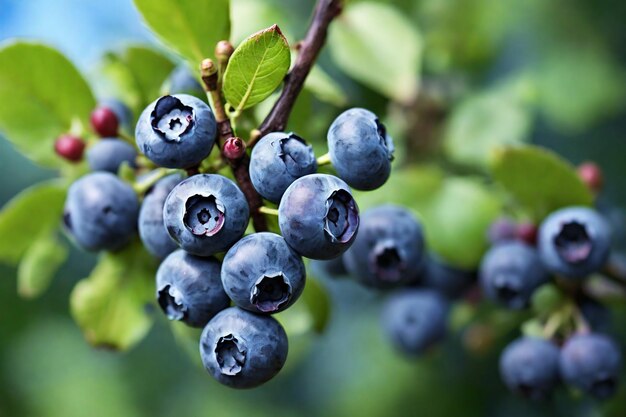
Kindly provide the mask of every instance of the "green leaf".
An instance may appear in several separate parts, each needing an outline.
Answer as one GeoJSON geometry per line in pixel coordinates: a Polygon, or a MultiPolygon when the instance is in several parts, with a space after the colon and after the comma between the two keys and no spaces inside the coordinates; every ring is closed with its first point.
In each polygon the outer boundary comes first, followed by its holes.
{"type": "Polygon", "coordinates": [[[0,240],[0,261],[15,265],[40,235],[48,233],[58,226],[62,216],[63,208],[67,187],[64,182],[57,180],[50,180],[39,183],[24,190],[5,205],[0,212],[0,236],[9,237],[0,240]]]}
{"type": "Polygon", "coordinates": [[[229,0],[200,1],[192,0],[133,0],[136,6],[147,24],[163,43],[182,56],[188,61],[192,68],[197,68],[203,59],[214,56],[214,50],[217,43],[221,40],[228,40],[230,35],[229,0]]]}
{"type": "Polygon", "coordinates": [[[501,148],[492,154],[491,169],[494,179],[500,183],[535,220],[539,221],[552,211],[566,206],[579,205],[587,206],[593,203],[593,195],[578,176],[574,166],[556,154],[546,149],[534,146],[501,148]]]}
{"type": "Polygon", "coordinates": [[[251,107],[267,98],[280,84],[289,70],[290,60],[290,52],[288,43],[276,24],[252,35],[241,43],[231,57],[224,75],[223,87],[226,100],[238,111],[251,107]]]}
{"type": "Polygon", "coordinates": [[[174,63],[170,59],[160,52],[148,47],[136,45],[130,46],[120,53],[111,52],[106,54],[101,65],[101,70],[107,83],[103,83],[103,96],[113,96],[120,99],[130,106],[136,116],[150,103],[161,96],[160,90],[163,83],[175,67],[174,63]]]}
{"type": "Polygon", "coordinates": [[[51,233],[36,240],[29,248],[21,260],[17,273],[17,289],[20,296],[26,298],[35,298],[41,295],[49,286],[51,281],[58,269],[65,261],[69,253],[68,248],[57,239],[55,233],[51,233]]]}
{"type": "Polygon", "coordinates": [[[54,142],[58,136],[71,130],[80,134],[88,124],[90,113],[95,106],[95,100],[86,82],[70,61],[57,51],[47,46],[20,41],[7,44],[0,49],[0,129],[19,151],[37,163],[51,167],[60,166],[67,163],[54,153],[54,142]]]}
{"type": "Polygon", "coordinates": [[[331,28],[329,44],[333,60],[345,73],[376,91],[398,101],[403,102],[411,100],[417,93],[422,51],[422,39],[414,23],[409,20],[392,5],[369,2],[362,2],[348,5],[331,28]]]}
{"type": "Polygon", "coordinates": [[[81,328],[86,338],[92,345],[120,350],[127,350],[144,338],[151,326],[152,320],[147,311],[154,298],[154,279],[156,271],[155,261],[143,248],[139,242],[135,242],[121,251],[104,254],[89,277],[78,282],[71,294],[70,301],[71,312],[75,320],[81,328]]]}
{"type": "Polygon", "coordinates": [[[490,152],[498,146],[524,143],[528,139],[533,119],[529,106],[525,104],[525,99],[530,93],[531,87],[523,81],[519,83],[502,86],[492,91],[484,92],[470,97],[455,107],[447,122],[444,134],[444,148],[446,153],[452,160],[462,164],[484,168],[488,164],[490,152]]]}
{"type": "Polygon", "coordinates": [[[620,110],[624,108],[626,88],[626,75],[613,57],[597,48],[577,48],[576,49],[560,48],[538,67],[534,74],[536,80],[539,97],[538,104],[551,123],[558,128],[567,132],[583,130],[602,120],[615,114],[620,110]]]}

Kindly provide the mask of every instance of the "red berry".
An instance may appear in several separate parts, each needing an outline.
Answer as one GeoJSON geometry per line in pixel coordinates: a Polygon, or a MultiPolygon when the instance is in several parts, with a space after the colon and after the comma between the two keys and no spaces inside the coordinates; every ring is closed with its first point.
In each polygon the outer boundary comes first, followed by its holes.
{"type": "Polygon", "coordinates": [[[522,241],[530,245],[535,245],[537,240],[537,226],[531,223],[522,223],[517,226],[517,238],[522,241]]]}
{"type": "Polygon", "coordinates": [[[223,147],[223,154],[227,159],[232,160],[236,160],[241,158],[244,154],[246,149],[246,145],[240,138],[236,137],[232,137],[227,139],[223,147]]]}
{"type": "Polygon", "coordinates": [[[596,164],[592,162],[585,162],[578,166],[578,174],[581,179],[587,186],[592,192],[598,193],[602,189],[604,181],[603,174],[601,168],[596,164]]]}
{"type": "Polygon", "coordinates": [[[97,107],[91,114],[90,122],[93,128],[101,137],[110,137],[117,136],[118,132],[119,122],[115,113],[109,107],[97,107]]]}
{"type": "Polygon", "coordinates": [[[69,161],[74,162],[79,162],[82,158],[85,147],[85,142],[81,139],[77,137],[72,135],[67,134],[61,136],[56,140],[54,145],[55,151],[58,155],[69,161]]]}

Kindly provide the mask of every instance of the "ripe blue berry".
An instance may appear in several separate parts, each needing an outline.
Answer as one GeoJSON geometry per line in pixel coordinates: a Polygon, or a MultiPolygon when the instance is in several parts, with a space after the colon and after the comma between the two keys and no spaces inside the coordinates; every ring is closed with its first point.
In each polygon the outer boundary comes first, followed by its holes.
{"type": "Polygon", "coordinates": [[[394,149],[393,141],[386,131],[385,127],[374,113],[361,108],[352,108],[342,113],[335,119],[330,127],[327,135],[330,159],[340,178],[352,187],[361,190],[373,190],[383,185],[389,177],[394,149]]]}
{"type": "Polygon", "coordinates": [[[179,244],[182,249],[199,256],[209,256],[226,250],[242,237],[249,222],[249,208],[244,195],[234,182],[220,175],[212,174],[199,174],[188,178],[175,186],[165,201],[163,216],[165,225],[171,237],[179,244]]]}
{"type": "Polygon", "coordinates": [[[608,224],[601,215],[592,209],[584,207],[569,207],[554,212],[546,218],[540,226],[538,242],[540,256],[547,269],[554,273],[570,278],[583,278],[601,269],[605,264],[610,254],[611,238],[608,224]]]}
{"type": "Polygon", "coordinates": [[[307,145],[303,139],[292,133],[274,132],[263,137],[253,148],[250,161],[250,176],[254,187],[261,196],[275,203],[279,203],[282,196],[289,185],[302,176],[315,173],[317,169],[317,163],[311,146],[307,145]]]}
{"type": "Polygon", "coordinates": [[[169,95],[178,94],[187,94],[199,97],[206,96],[202,86],[199,82],[193,75],[186,65],[178,65],[171,73],[166,81],[166,88],[169,95]]]}
{"type": "Polygon", "coordinates": [[[283,366],[286,360],[288,349],[288,343],[286,333],[280,324],[273,317],[258,315],[235,307],[231,307],[217,314],[205,327],[200,338],[200,352],[202,361],[205,368],[216,380],[225,385],[235,388],[250,388],[258,386],[269,380],[277,374],[283,366]]]}
{"type": "Polygon", "coordinates": [[[136,131],[136,139],[138,147],[148,158],[159,166],[171,168],[186,168],[196,165],[209,155],[214,143],[216,134],[216,122],[211,109],[206,103],[199,99],[189,95],[181,94],[164,96],[149,105],[143,112],[137,124],[136,131]]]}
{"type": "Polygon", "coordinates": [[[455,267],[444,262],[431,254],[428,258],[420,282],[423,286],[438,291],[449,298],[454,299],[459,297],[465,293],[476,279],[477,272],[455,267]]]}
{"type": "Polygon", "coordinates": [[[413,214],[403,207],[391,205],[384,205],[367,210],[362,217],[359,233],[350,249],[343,256],[345,267],[355,279],[362,283],[370,286],[382,288],[396,286],[415,282],[424,265],[425,257],[425,246],[422,227],[413,214]]]}
{"type": "Polygon", "coordinates": [[[90,251],[105,250],[117,250],[127,244],[135,232],[139,207],[138,199],[133,189],[113,174],[106,172],[96,172],[85,175],[70,186],[65,204],[64,215],[64,222],[68,230],[80,246],[90,251]]]}
{"type": "Polygon", "coordinates": [[[514,341],[506,347],[500,358],[500,371],[501,377],[509,389],[531,400],[543,400],[549,398],[559,382],[559,350],[557,346],[547,340],[536,338],[524,337],[514,341]]]}
{"type": "Polygon", "coordinates": [[[241,239],[229,250],[224,258],[221,277],[225,291],[237,306],[256,313],[274,313],[285,310],[296,301],[304,289],[306,273],[303,261],[300,256],[288,246],[284,238],[279,235],[272,233],[263,232],[249,235],[241,239]]]}
{"type": "Polygon", "coordinates": [[[521,309],[526,308],[535,289],[547,282],[549,278],[540,261],[536,250],[522,242],[514,241],[508,241],[493,246],[484,256],[479,269],[479,276],[481,287],[486,297],[511,309],[521,309]]]}
{"type": "Polygon", "coordinates": [[[331,259],[340,255],[352,244],[356,236],[359,225],[358,207],[352,196],[348,186],[341,180],[331,175],[319,174],[311,174],[298,179],[291,184],[285,192],[279,206],[279,227],[286,241],[295,251],[304,256],[313,259],[331,259]]]}
{"type": "Polygon", "coordinates": [[[443,339],[447,330],[447,320],[449,309],[449,302],[438,293],[432,290],[412,289],[403,289],[391,295],[387,300],[383,308],[382,319],[383,328],[394,346],[403,353],[410,355],[419,355],[423,353],[429,348],[443,339]]]}
{"type": "Polygon", "coordinates": [[[197,257],[179,249],[167,256],[160,265],[156,275],[157,299],[160,306],[169,319],[181,321],[192,327],[203,327],[219,312],[229,307],[230,301],[223,288],[220,277],[220,262],[213,258],[197,257]]]}
{"type": "Polygon", "coordinates": [[[585,392],[599,399],[605,399],[613,395],[617,389],[622,363],[621,351],[612,339],[605,335],[594,333],[574,335],[562,346],[560,357],[560,371],[564,382],[585,392]]]}
{"type": "Polygon", "coordinates": [[[122,163],[126,162],[132,167],[136,167],[135,160],[137,156],[137,152],[133,146],[117,138],[105,138],[92,146],[88,149],[86,155],[88,163],[92,171],[105,171],[117,174],[119,168],[122,163]]]}
{"type": "Polygon", "coordinates": [[[182,176],[177,174],[173,174],[158,181],[151,189],[146,192],[139,214],[138,228],[140,237],[144,246],[151,254],[157,258],[162,259],[179,247],[170,236],[164,225],[163,214],[164,203],[171,190],[182,180],[182,176]]]}

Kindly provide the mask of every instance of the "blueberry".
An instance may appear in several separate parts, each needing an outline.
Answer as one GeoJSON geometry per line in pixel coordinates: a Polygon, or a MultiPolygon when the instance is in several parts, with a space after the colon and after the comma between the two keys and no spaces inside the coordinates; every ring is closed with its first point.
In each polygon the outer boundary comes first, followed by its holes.
{"type": "Polygon", "coordinates": [[[582,315],[589,325],[594,331],[605,332],[611,330],[611,320],[612,322],[611,312],[605,305],[586,295],[580,295],[576,301],[582,315]]]}
{"type": "Polygon", "coordinates": [[[396,286],[415,282],[424,265],[425,257],[425,246],[422,226],[410,211],[400,206],[384,205],[367,210],[362,217],[359,233],[352,247],[345,253],[343,258],[346,268],[352,276],[362,283],[370,286],[382,288],[396,286]]]}
{"type": "Polygon", "coordinates": [[[536,250],[525,243],[514,241],[500,243],[492,247],[484,256],[479,269],[479,277],[481,286],[486,297],[511,309],[521,309],[526,308],[535,289],[547,282],[549,277],[542,265],[536,250]]]}
{"type": "Polygon", "coordinates": [[[334,176],[322,174],[312,174],[300,178],[293,182],[285,192],[280,202],[278,219],[281,232],[287,242],[295,251],[304,256],[313,259],[331,259],[340,255],[351,246],[356,236],[359,225],[359,218],[358,207],[351,194],[349,187],[341,180],[334,176]]]}
{"type": "Polygon", "coordinates": [[[585,392],[599,399],[605,399],[613,395],[617,389],[622,363],[621,353],[615,342],[607,336],[596,333],[581,333],[570,337],[562,347],[560,357],[560,371],[564,382],[585,392]]]}
{"type": "Polygon", "coordinates": [[[594,210],[586,207],[569,207],[554,212],[544,220],[539,229],[538,247],[541,258],[547,269],[554,273],[570,278],[583,278],[601,269],[605,264],[609,256],[611,243],[610,228],[602,216],[594,210]]]}
{"type": "Polygon", "coordinates": [[[449,309],[449,303],[445,298],[435,291],[418,289],[403,289],[391,295],[387,300],[383,308],[382,319],[383,328],[394,346],[399,350],[409,355],[419,355],[444,338],[447,330],[447,321],[449,309]]]}
{"type": "Polygon", "coordinates": [[[140,208],[138,226],[139,234],[145,248],[154,256],[160,259],[164,258],[179,247],[176,243],[170,236],[164,225],[163,214],[164,203],[171,190],[182,180],[182,176],[178,174],[173,174],[160,180],[146,193],[140,208]]]}
{"type": "Polygon", "coordinates": [[[68,230],[80,246],[88,250],[116,250],[128,243],[135,232],[139,207],[138,199],[133,189],[113,174],[106,172],[96,172],[85,175],[70,186],[65,204],[64,215],[64,222],[68,230]]]}
{"type": "Polygon", "coordinates": [[[339,115],[333,122],[330,127],[327,135],[330,159],[339,176],[352,187],[361,190],[373,190],[383,185],[389,177],[393,158],[394,147],[392,139],[387,133],[385,127],[374,113],[361,108],[352,108],[339,115]]]}
{"type": "Polygon", "coordinates": [[[465,293],[476,279],[476,272],[455,267],[446,263],[434,255],[430,255],[427,260],[420,282],[425,287],[438,291],[449,298],[454,299],[459,297],[465,293]]]}
{"type": "Polygon", "coordinates": [[[89,166],[94,171],[106,171],[116,174],[120,166],[123,162],[127,162],[132,168],[136,167],[135,160],[137,156],[137,152],[133,146],[117,138],[106,138],[99,141],[88,149],[86,155],[89,166]]]}
{"type": "Polygon", "coordinates": [[[220,175],[212,174],[199,174],[188,178],[174,187],[165,201],[163,215],[165,225],[170,236],[179,244],[182,249],[199,256],[209,256],[226,250],[244,235],[249,219],[249,209],[245,196],[233,181],[220,175]]]}
{"type": "Polygon", "coordinates": [[[99,106],[109,108],[116,116],[119,124],[125,131],[130,131],[133,123],[133,114],[130,108],[126,104],[119,100],[112,98],[106,98],[99,101],[99,106]]]}
{"type": "Polygon", "coordinates": [[[172,96],[168,95],[160,98],[148,106],[143,112],[139,119],[136,129],[136,139],[138,147],[148,158],[159,166],[171,168],[187,168],[198,164],[209,155],[214,143],[216,135],[216,122],[212,111],[206,103],[199,99],[189,95],[181,94],[172,96]]]}
{"type": "Polygon", "coordinates": [[[156,277],[157,296],[158,304],[169,319],[181,321],[192,327],[203,327],[219,312],[229,307],[230,301],[223,288],[220,277],[221,263],[213,258],[197,257],[180,249],[173,252],[165,258],[159,267],[156,277]]]}
{"type": "Polygon", "coordinates": [[[500,357],[500,371],[501,377],[509,389],[531,400],[544,400],[549,398],[559,382],[559,348],[549,341],[540,338],[524,337],[514,341],[507,346],[500,357]]]}
{"type": "Polygon", "coordinates": [[[166,81],[166,88],[169,94],[188,94],[199,98],[206,97],[203,87],[190,71],[186,65],[182,64],[174,69],[168,77],[166,81]]]}
{"type": "Polygon", "coordinates": [[[221,278],[225,291],[238,307],[257,313],[276,313],[284,310],[293,304],[301,294],[304,288],[306,275],[304,264],[300,256],[288,246],[284,238],[279,235],[272,233],[262,232],[246,236],[237,242],[227,253],[224,259],[221,278]]]}
{"type": "Polygon", "coordinates": [[[289,185],[302,176],[315,173],[317,169],[317,163],[311,146],[307,145],[303,139],[292,133],[274,132],[263,137],[253,148],[250,161],[250,175],[252,183],[259,194],[272,202],[279,203],[282,196],[289,185]]]}
{"type": "Polygon", "coordinates": [[[231,307],[217,314],[205,327],[200,338],[200,352],[202,361],[205,368],[216,380],[225,385],[235,388],[250,388],[258,386],[274,377],[283,366],[286,360],[288,349],[288,343],[286,333],[280,324],[273,317],[254,314],[236,307],[231,307]]]}

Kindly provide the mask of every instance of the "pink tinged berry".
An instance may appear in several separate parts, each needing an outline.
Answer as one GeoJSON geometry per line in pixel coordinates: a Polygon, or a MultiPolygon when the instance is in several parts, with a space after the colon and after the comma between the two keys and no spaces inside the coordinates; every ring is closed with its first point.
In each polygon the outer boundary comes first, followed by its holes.
{"type": "Polygon", "coordinates": [[[224,144],[222,152],[225,157],[230,160],[236,160],[242,158],[245,153],[246,149],[246,145],[240,138],[236,137],[228,138],[224,144]]]}
{"type": "Polygon", "coordinates": [[[72,135],[67,134],[61,136],[55,141],[54,148],[56,153],[63,158],[69,161],[73,162],[77,162],[82,160],[85,147],[85,143],[82,139],[72,135]]]}
{"type": "Polygon", "coordinates": [[[95,132],[102,137],[113,137],[118,135],[119,122],[117,116],[109,107],[97,107],[91,114],[90,121],[95,132]]]}
{"type": "Polygon", "coordinates": [[[518,239],[530,245],[536,245],[537,239],[537,235],[538,231],[537,226],[531,223],[522,223],[517,226],[517,235],[518,239]]]}
{"type": "Polygon", "coordinates": [[[604,181],[603,174],[601,168],[596,164],[592,162],[585,162],[578,166],[577,170],[578,174],[581,179],[585,184],[592,192],[596,193],[600,192],[603,187],[604,181]]]}

